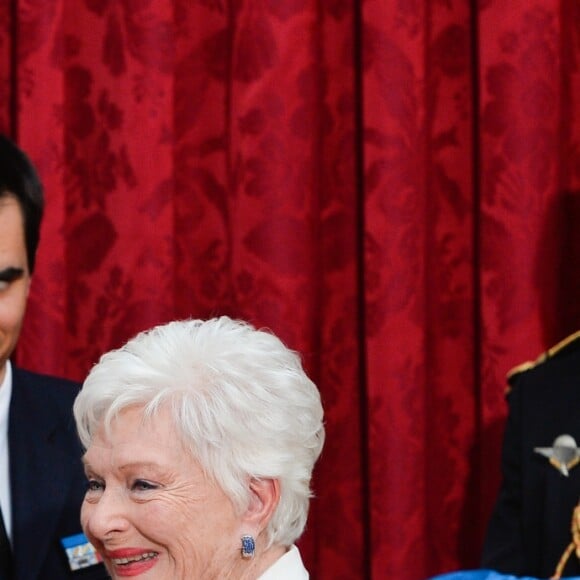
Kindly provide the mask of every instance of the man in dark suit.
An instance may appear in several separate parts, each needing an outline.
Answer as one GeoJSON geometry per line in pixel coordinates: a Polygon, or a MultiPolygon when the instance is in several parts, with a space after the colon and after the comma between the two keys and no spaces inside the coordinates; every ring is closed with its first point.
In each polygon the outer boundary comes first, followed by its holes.
{"type": "Polygon", "coordinates": [[[102,564],[96,563],[91,547],[81,533],[79,514],[85,490],[85,480],[80,459],[82,453],[74,428],[72,405],[79,386],[69,381],[20,370],[10,363],[10,359],[18,340],[24,316],[38,242],[43,210],[43,192],[36,171],[24,153],[5,137],[0,136],[0,513],[0,578],[15,580],[103,579],[108,577],[102,564]]]}
{"type": "MultiPolygon", "coordinates": [[[[573,541],[571,530],[572,516],[580,497],[580,451],[577,445],[580,440],[580,333],[576,333],[543,355],[536,362],[523,365],[510,373],[508,397],[509,409],[502,454],[502,468],[503,480],[495,508],[491,518],[483,551],[482,566],[506,573],[539,577],[548,577],[552,575],[566,549],[573,541]]],[[[563,567],[563,576],[580,576],[580,563],[573,551],[563,567]]]]}

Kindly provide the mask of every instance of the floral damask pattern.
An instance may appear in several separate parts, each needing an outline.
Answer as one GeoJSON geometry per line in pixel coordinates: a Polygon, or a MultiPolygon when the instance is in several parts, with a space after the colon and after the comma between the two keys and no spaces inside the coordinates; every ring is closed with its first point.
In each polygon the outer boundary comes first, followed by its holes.
{"type": "Polygon", "coordinates": [[[579,116],[580,8],[575,0],[516,2],[441,0],[233,0],[17,0],[0,4],[0,128],[13,134],[36,162],[46,185],[47,210],[40,253],[18,360],[34,369],[81,379],[101,353],[126,341],[133,333],[171,318],[231,314],[271,328],[302,355],[312,377],[320,386],[326,410],[327,444],[316,474],[309,527],[300,545],[313,578],[399,578],[419,580],[440,571],[476,566],[486,519],[497,486],[505,372],[580,323],[580,276],[563,278],[562,254],[575,265],[570,249],[580,242],[574,228],[580,173],[579,116]]]}
{"type": "MultiPolygon", "coordinates": [[[[497,427],[497,411],[503,403],[501,393],[490,387],[501,379],[500,370],[530,358],[577,328],[577,298],[574,268],[560,267],[561,259],[572,265],[575,261],[575,236],[569,237],[566,224],[578,214],[570,211],[569,196],[577,197],[578,183],[565,171],[578,142],[578,130],[562,132],[560,122],[567,110],[566,127],[576,119],[577,88],[570,90],[568,74],[575,73],[578,45],[573,38],[562,34],[559,8],[550,4],[534,3],[509,14],[503,25],[497,25],[500,9],[492,2],[481,15],[481,28],[488,41],[481,57],[482,99],[481,124],[482,203],[481,256],[482,321],[486,332],[482,345],[482,415],[490,433],[483,443],[484,458],[490,457],[501,432],[497,427]],[[517,275],[517,283],[506,284],[506,272],[511,272],[510,280],[517,275]]],[[[483,474],[485,484],[498,475],[483,474]]],[[[569,10],[573,3],[561,2],[563,11],[569,10]]]]}
{"type": "Polygon", "coordinates": [[[425,16],[420,9],[411,13],[400,3],[391,3],[391,25],[378,26],[382,5],[370,2],[365,5],[364,57],[365,71],[365,122],[366,283],[369,410],[370,414],[371,526],[373,541],[372,577],[391,577],[424,578],[427,570],[457,568],[453,537],[467,539],[462,556],[476,563],[477,538],[462,520],[465,513],[465,491],[472,468],[469,455],[475,432],[476,407],[475,392],[465,389],[472,373],[474,338],[471,320],[475,291],[473,284],[473,175],[470,171],[473,89],[470,84],[471,62],[464,56],[469,37],[469,13],[459,6],[447,10],[432,7],[432,38],[427,51],[420,24],[425,16]],[[394,523],[408,521],[403,534],[394,523]],[[389,481],[389,493],[385,493],[384,482],[389,481]],[[405,443],[397,443],[404,432],[405,443]]]}
{"type": "Polygon", "coordinates": [[[12,12],[8,3],[3,3],[0,7],[0,131],[8,135],[11,131],[10,122],[12,98],[13,94],[12,79],[12,46],[10,33],[12,25],[12,12]]]}

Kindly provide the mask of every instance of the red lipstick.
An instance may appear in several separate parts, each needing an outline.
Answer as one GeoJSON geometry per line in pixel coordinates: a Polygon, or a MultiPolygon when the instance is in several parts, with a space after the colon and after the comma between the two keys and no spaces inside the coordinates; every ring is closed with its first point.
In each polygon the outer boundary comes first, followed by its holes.
{"type": "Polygon", "coordinates": [[[141,548],[125,548],[105,552],[105,557],[112,569],[115,575],[121,577],[130,577],[137,576],[146,572],[155,566],[158,560],[159,554],[158,552],[141,548]]]}

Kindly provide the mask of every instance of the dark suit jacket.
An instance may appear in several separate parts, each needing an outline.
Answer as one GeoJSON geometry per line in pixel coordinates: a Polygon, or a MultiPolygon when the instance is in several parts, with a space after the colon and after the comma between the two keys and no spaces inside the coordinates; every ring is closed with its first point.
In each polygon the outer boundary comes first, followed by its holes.
{"type": "Polygon", "coordinates": [[[13,367],[13,386],[9,414],[9,439],[13,550],[15,565],[15,580],[59,580],[76,579],[92,580],[109,578],[101,564],[71,573],[61,539],[81,532],[79,513],[86,486],[80,457],[82,453],[76,433],[71,407],[78,390],[78,385],[64,380],[32,373],[13,367]]]}
{"type": "MultiPolygon", "coordinates": [[[[482,567],[513,574],[548,577],[552,575],[561,556],[572,539],[570,528],[573,510],[580,498],[580,465],[572,468],[567,478],[550,464],[548,459],[533,451],[535,447],[551,447],[556,437],[569,433],[580,445],[580,339],[576,338],[564,347],[553,352],[547,360],[526,371],[515,374],[509,398],[509,415],[504,438],[502,457],[503,480],[498,499],[490,522],[483,552],[482,567]]],[[[580,576],[580,565],[574,553],[565,569],[565,576],[580,576]]]]}

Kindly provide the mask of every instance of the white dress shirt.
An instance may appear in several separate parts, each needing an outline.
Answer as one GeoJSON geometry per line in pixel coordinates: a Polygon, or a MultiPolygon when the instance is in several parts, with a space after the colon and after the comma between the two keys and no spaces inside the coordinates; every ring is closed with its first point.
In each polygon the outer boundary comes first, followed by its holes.
{"type": "Polygon", "coordinates": [[[0,385],[0,506],[3,516],[4,523],[8,537],[12,539],[11,514],[11,501],[10,488],[9,465],[8,431],[9,411],[12,387],[12,371],[10,361],[6,362],[6,370],[3,382],[0,385]]]}
{"type": "Polygon", "coordinates": [[[298,548],[293,544],[290,549],[261,575],[258,580],[309,580],[309,574],[303,564],[298,548]]]}

